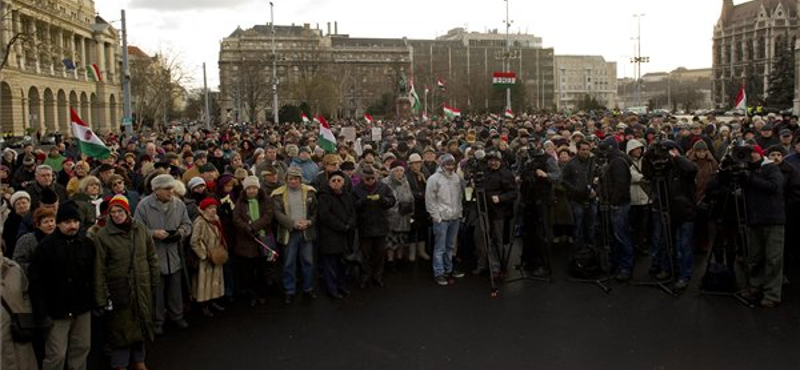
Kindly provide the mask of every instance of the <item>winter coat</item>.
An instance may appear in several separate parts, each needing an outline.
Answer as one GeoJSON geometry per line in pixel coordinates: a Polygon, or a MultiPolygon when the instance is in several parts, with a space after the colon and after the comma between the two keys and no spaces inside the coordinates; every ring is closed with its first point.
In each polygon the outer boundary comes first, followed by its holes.
{"type": "Polygon", "coordinates": [[[650,193],[655,207],[658,207],[660,198],[668,202],[672,223],[676,226],[684,222],[691,221],[696,217],[697,203],[695,187],[695,180],[698,169],[697,165],[681,155],[671,159],[670,164],[663,171],[663,179],[664,183],[660,184],[655,172],[649,162],[645,161],[643,169],[645,176],[649,181],[650,193]],[[660,191],[658,185],[664,185],[660,191]]]}
{"type": "Polygon", "coordinates": [[[37,247],[42,240],[47,236],[42,232],[37,229],[34,231],[26,234],[19,238],[13,255],[13,260],[19,264],[25,274],[29,275],[29,267],[37,247]]]}
{"type": "Polygon", "coordinates": [[[631,201],[630,189],[631,183],[630,163],[626,156],[617,149],[610,149],[608,155],[608,168],[604,176],[600,181],[600,191],[597,193],[601,196],[601,201],[605,201],[614,206],[628,205],[631,201]]]}
{"type": "Polygon", "coordinates": [[[343,253],[348,250],[349,236],[357,228],[357,219],[354,202],[352,196],[344,191],[339,194],[335,194],[330,188],[326,187],[318,192],[318,214],[317,229],[319,240],[319,253],[324,254],[338,254],[343,253]]]}
{"type": "Polygon", "coordinates": [[[394,206],[396,202],[393,192],[387,185],[377,180],[371,188],[366,187],[363,182],[354,188],[353,193],[354,202],[358,219],[358,223],[359,237],[382,237],[389,234],[388,214],[388,210],[394,206]],[[369,199],[368,196],[377,196],[377,199],[369,199]]]}
{"type": "Polygon", "coordinates": [[[110,221],[97,234],[94,240],[96,249],[94,295],[96,307],[106,306],[108,299],[112,301],[113,310],[107,313],[105,317],[107,335],[106,339],[112,348],[125,348],[135,343],[153,339],[155,307],[153,296],[160,277],[161,271],[157,257],[156,245],[147,226],[137,220],[132,220],[130,227],[127,231],[110,221]],[[120,302],[114,303],[113,293],[109,288],[120,282],[127,282],[130,289],[130,305],[123,306],[120,302]]]}
{"type": "Polygon", "coordinates": [[[462,217],[463,207],[462,203],[464,186],[460,177],[454,173],[447,174],[443,168],[441,168],[428,179],[426,186],[426,208],[432,219],[436,223],[444,221],[458,220],[462,217]]]}
{"type": "Polygon", "coordinates": [[[4,223],[2,237],[4,244],[4,255],[9,256],[14,256],[16,245],[18,241],[18,233],[24,217],[12,211],[4,223]]]}
{"type": "Polygon", "coordinates": [[[743,191],[745,198],[748,225],[760,226],[767,225],[781,225],[785,224],[785,204],[784,191],[785,181],[783,176],[779,167],[770,161],[765,161],[752,170],[743,185],[743,191]]]}
{"type": "Polygon", "coordinates": [[[631,156],[629,153],[637,148],[644,147],[644,144],[638,140],[632,140],[628,142],[625,153],[629,155],[631,165],[630,166],[631,182],[630,191],[631,205],[638,206],[645,205],[650,203],[650,198],[646,190],[646,181],[642,172],[643,160],[643,154],[637,159],[631,156]]]}
{"type": "Polygon", "coordinates": [[[589,201],[591,192],[590,188],[593,186],[593,178],[595,175],[597,165],[595,156],[584,159],[576,156],[565,165],[562,170],[562,184],[566,190],[570,201],[577,203],[583,203],[589,201]]]}
{"type": "Polygon", "coordinates": [[[53,233],[43,239],[35,251],[33,260],[29,268],[29,275],[31,286],[31,298],[34,310],[37,315],[48,315],[53,319],[63,319],[76,316],[87,312],[95,307],[93,291],[95,252],[94,243],[87,237],[78,235],[72,236],[66,236],[57,228],[53,233]]]}
{"type": "MultiPolygon", "coordinates": [[[[289,211],[289,196],[288,185],[284,185],[275,190],[271,195],[273,203],[274,216],[277,223],[277,234],[276,238],[277,242],[283,245],[287,245],[289,241],[290,235],[294,228],[294,223],[291,219],[289,211]]],[[[305,241],[312,241],[316,239],[316,225],[317,209],[316,190],[309,185],[301,184],[302,199],[305,199],[306,213],[306,219],[311,221],[311,226],[302,232],[305,241]]]]}
{"type": "Polygon", "coordinates": [[[95,224],[98,214],[98,206],[102,201],[102,197],[98,196],[93,199],[92,197],[82,192],[79,192],[70,197],[77,205],[81,215],[81,228],[85,230],[95,224]]]}
{"type": "Polygon", "coordinates": [[[409,183],[405,175],[401,180],[397,181],[391,173],[390,176],[382,180],[392,191],[396,201],[394,205],[388,210],[387,215],[390,230],[394,232],[409,232],[411,229],[411,219],[414,212],[414,197],[409,183]],[[404,213],[401,213],[401,207],[404,213]]]}
{"type": "MultiPolygon", "coordinates": [[[[31,313],[32,309],[28,293],[28,278],[17,263],[5,257],[0,257],[0,280],[2,297],[14,313],[31,313]]],[[[0,355],[0,361],[3,370],[37,370],[38,366],[32,343],[22,343],[14,342],[11,334],[10,315],[4,308],[0,308],[0,334],[2,338],[2,351],[0,355]]]]}
{"type": "Polygon", "coordinates": [[[191,224],[185,204],[177,198],[173,196],[169,202],[165,203],[160,202],[154,193],[144,198],[136,208],[134,218],[140,221],[152,232],[159,229],[178,233],[175,237],[162,240],[154,240],[162,274],[172,274],[180,271],[182,267],[181,252],[180,248],[184,239],[191,234],[191,224]]]}
{"type": "Polygon", "coordinates": [[[191,237],[191,244],[192,250],[197,256],[199,260],[198,270],[192,279],[192,288],[193,296],[197,302],[204,302],[218,298],[224,295],[223,265],[215,265],[211,260],[210,255],[212,250],[220,248],[227,249],[223,236],[217,226],[213,223],[209,221],[201,214],[195,221],[193,225],[193,233],[191,237]]]}
{"type": "Polygon", "coordinates": [[[506,167],[502,167],[495,171],[488,169],[485,175],[484,186],[490,219],[504,219],[513,217],[513,211],[514,203],[518,195],[514,175],[506,167]],[[499,196],[500,203],[495,204],[492,200],[492,196],[499,196]]]}
{"type": "MultiPolygon", "coordinates": [[[[35,210],[40,205],[41,194],[44,189],[40,184],[35,181],[25,189],[31,197],[31,210],[35,210]]],[[[65,188],[53,180],[53,185],[52,183],[51,188],[56,194],[61,204],[68,199],[65,188]]]]}
{"type": "Polygon", "coordinates": [[[418,230],[424,230],[428,228],[430,223],[429,220],[429,216],[426,209],[425,200],[426,181],[427,177],[423,172],[415,173],[409,169],[406,173],[411,190],[415,200],[412,228],[418,230]]]}
{"type": "Polygon", "coordinates": [[[698,170],[695,182],[695,200],[701,201],[705,195],[705,191],[713,173],[717,172],[719,165],[710,152],[705,159],[701,159],[696,156],[694,150],[690,150],[687,154],[687,158],[698,166],[698,170]]]}
{"type": "Polygon", "coordinates": [[[796,207],[800,206],[800,171],[784,161],[779,166],[780,169],[785,181],[784,190],[784,194],[786,201],[787,210],[791,207],[796,207]]]}
{"type": "Polygon", "coordinates": [[[269,196],[260,189],[255,199],[258,199],[260,219],[252,220],[249,213],[248,198],[243,190],[233,209],[233,222],[236,232],[236,243],[232,250],[236,256],[251,258],[260,256],[260,247],[255,238],[259,231],[263,231],[268,235],[272,233],[272,224],[274,213],[273,204],[269,196]]]}
{"type": "Polygon", "coordinates": [[[312,184],[319,172],[319,168],[317,164],[311,159],[307,160],[301,160],[298,156],[292,159],[290,166],[296,166],[300,168],[302,172],[302,180],[304,184],[312,184]]]}

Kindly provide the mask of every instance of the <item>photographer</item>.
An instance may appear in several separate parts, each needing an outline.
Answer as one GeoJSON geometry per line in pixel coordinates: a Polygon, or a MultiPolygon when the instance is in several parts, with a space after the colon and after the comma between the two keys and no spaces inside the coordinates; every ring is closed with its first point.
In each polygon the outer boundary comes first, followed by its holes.
{"type": "Polygon", "coordinates": [[[595,188],[595,178],[598,168],[597,158],[592,155],[590,143],[582,140],[577,143],[578,154],[563,168],[563,185],[567,190],[574,219],[574,229],[575,251],[587,248],[594,248],[594,235],[597,207],[597,194],[595,188]]]}
{"type": "Polygon", "coordinates": [[[477,267],[473,274],[482,274],[487,268],[487,252],[491,263],[491,273],[495,275],[499,274],[501,266],[498,255],[504,244],[506,223],[510,221],[513,216],[514,203],[517,197],[516,185],[514,176],[503,163],[502,155],[498,150],[487,153],[488,163],[488,168],[484,176],[483,183],[488,211],[490,240],[492,245],[483,245],[485,240],[481,235],[486,232],[478,221],[475,231],[475,240],[477,244],[477,267]]]}
{"type": "MultiPolygon", "coordinates": [[[[673,236],[673,252],[677,270],[677,279],[673,288],[677,290],[685,289],[692,275],[693,265],[693,249],[691,243],[693,235],[693,227],[696,214],[696,202],[695,180],[698,170],[697,165],[681,155],[679,146],[674,141],[664,141],[653,144],[651,150],[647,152],[643,166],[644,177],[649,180],[654,212],[664,212],[669,211],[668,217],[671,230],[664,230],[665,217],[659,218],[659,222],[655,222],[653,230],[653,237],[663,240],[670,240],[663,235],[668,232],[673,236]]],[[[656,251],[652,263],[651,270],[658,280],[665,280],[672,276],[672,256],[667,251],[667,246],[662,243],[655,244],[656,251]]]]}
{"type": "Polygon", "coordinates": [[[603,204],[607,204],[609,208],[612,232],[612,267],[616,269],[616,280],[621,281],[626,281],[630,279],[633,266],[633,248],[629,230],[629,216],[631,198],[630,193],[631,177],[629,160],[618,148],[618,143],[612,136],[602,142],[598,148],[598,157],[606,159],[608,168],[599,181],[600,187],[599,195],[603,204]]]}
{"type": "MultiPolygon", "coordinates": [[[[800,171],[784,160],[786,153],[785,148],[780,145],[774,145],[767,149],[767,155],[780,169],[785,181],[784,190],[786,218],[786,225],[796,225],[798,220],[800,220],[800,171]]],[[[784,275],[788,276],[792,271],[790,269],[796,267],[798,256],[795,247],[800,240],[800,236],[797,228],[789,227],[785,229],[784,256],[784,275]]]]}
{"type": "Polygon", "coordinates": [[[539,148],[529,157],[521,168],[520,177],[522,181],[520,190],[523,224],[523,249],[521,259],[522,267],[531,270],[534,277],[546,277],[550,275],[550,267],[549,250],[553,233],[550,219],[554,200],[553,188],[555,184],[561,181],[561,172],[555,158],[545,153],[543,149],[539,148]]]}
{"type": "Polygon", "coordinates": [[[755,301],[759,299],[762,307],[773,308],[781,302],[781,294],[783,274],[783,258],[785,213],[784,178],[779,167],[771,161],[764,159],[764,153],[759,145],[748,146],[750,153],[748,170],[744,176],[742,186],[747,212],[747,249],[748,257],[747,266],[749,273],[748,288],[742,295],[746,300],[755,301]]]}

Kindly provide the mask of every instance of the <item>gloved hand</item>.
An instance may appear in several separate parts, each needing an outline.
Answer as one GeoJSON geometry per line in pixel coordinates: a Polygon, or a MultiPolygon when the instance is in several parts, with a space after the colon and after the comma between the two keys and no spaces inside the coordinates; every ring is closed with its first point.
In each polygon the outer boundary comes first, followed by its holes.
{"type": "Polygon", "coordinates": [[[378,194],[370,194],[372,195],[368,195],[366,198],[373,201],[376,201],[380,199],[380,195],[378,194]]]}
{"type": "Polygon", "coordinates": [[[162,240],[162,241],[166,243],[170,243],[177,242],[181,240],[181,235],[178,231],[174,230],[170,230],[172,231],[167,231],[169,232],[169,236],[162,240]]]}

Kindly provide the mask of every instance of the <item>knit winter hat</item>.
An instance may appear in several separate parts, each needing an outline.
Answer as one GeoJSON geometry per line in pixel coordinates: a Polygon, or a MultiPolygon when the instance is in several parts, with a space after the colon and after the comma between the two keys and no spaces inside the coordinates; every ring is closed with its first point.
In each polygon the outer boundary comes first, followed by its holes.
{"type": "Polygon", "coordinates": [[[217,206],[217,208],[220,204],[219,201],[214,198],[210,197],[209,197],[202,200],[199,205],[199,209],[204,210],[205,210],[210,206],[217,206]]]}
{"type": "Polygon", "coordinates": [[[286,176],[289,177],[298,177],[302,178],[303,177],[302,170],[300,167],[296,166],[292,166],[288,168],[286,176]]]}
{"type": "Polygon", "coordinates": [[[257,188],[261,187],[260,186],[258,177],[254,176],[248,176],[243,180],[242,185],[243,183],[243,188],[246,189],[249,187],[253,186],[257,188]]]}
{"type": "Polygon", "coordinates": [[[453,155],[448,153],[447,153],[440,156],[438,161],[440,165],[442,165],[449,162],[455,162],[455,159],[453,155]]]}
{"type": "Polygon", "coordinates": [[[189,190],[192,190],[196,187],[203,185],[205,185],[205,181],[202,178],[198,177],[194,177],[187,183],[189,190]]]}
{"type": "Polygon", "coordinates": [[[58,202],[59,198],[55,191],[49,188],[44,188],[41,193],[40,196],[40,203],[42,204],[46,204],[50,205],[55,203],[58,202]]]}
{"type": "Polygon", "coordinates": [[[700,139],[701,140],[698,140],[694,143],[693,148],[695,151],[700,150],[708,150],[708,146],[706,142],[704,140],[700,139]]]}
{"type": "Polygon", "coordinates": [[[58,210],[56,218],[56,223],[61,223],[70,220],[76,220],[80,221],[81,218],[80,213],[76,205],[73,201],[68,201],[61,205],[58,210]]]}
{"type": "Polygon", "coordinates": [[[110,209],[115,206],[116,206],[123,208],[128,214],[132,214],[131,213],[130,207],[128,199],[124,196],[120,195],[116,195],[110,199],[108,203],[108,209],[110,209]]]}

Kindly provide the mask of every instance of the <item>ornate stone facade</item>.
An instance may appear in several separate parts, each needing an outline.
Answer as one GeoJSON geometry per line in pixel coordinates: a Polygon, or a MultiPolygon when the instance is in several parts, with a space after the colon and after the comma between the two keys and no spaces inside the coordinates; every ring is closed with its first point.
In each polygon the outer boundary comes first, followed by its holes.
{"type": "Polygon", "coordinates": [[[96,15],[93,0],[1,0],[0,5],[2,17],[2,30],[0,38],[4,47],[12,42],[7,58],[7,62],[0,73],[0,124],[3,132],[21,136],[28,130],[46,132],[58,131],[67,135],[70,131],[70,108],[74,108],[85,122],[98,131],[118,131],[122,113],[122,97],[120,77],[121,55],[119,32],[101,17],[96,15]],[[97,65],[102,81],[95,82],[87,76],[87,66],[97,65]],[[66,68],[70,61],[75,69],[66,68]]]}

